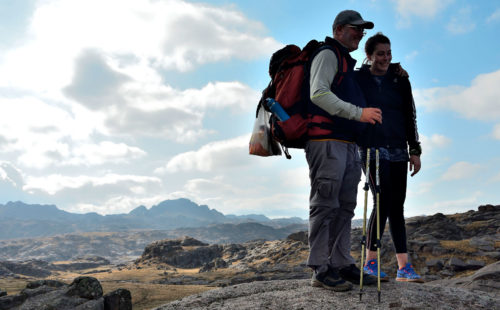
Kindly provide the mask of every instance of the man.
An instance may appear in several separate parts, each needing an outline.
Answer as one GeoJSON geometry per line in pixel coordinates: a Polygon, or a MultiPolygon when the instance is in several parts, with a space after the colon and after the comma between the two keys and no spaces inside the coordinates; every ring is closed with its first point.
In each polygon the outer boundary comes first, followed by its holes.
{"type": "MultiPolygon", "coordinates": [[[[312,285],[336,291],[345,291],[352,288],[352,284],[345,280],[359,284],[360,271],[355,265],[355,261],[350,254],[350,240],[351,222],[356,204],[358,182],[361,178],[361,165],[356,144],[362,123],[382,123],[382,114],[379,108],[364,108],[366,104],[362,93],[352,75],[356,61],[348,54],[357,49],[366,29],[373,29],[374,23],[363,20],[358,12],[350,10],[339,12],[333,23],[333,38],[326,37],[327,48],[323,48],[313,59],[310,70],[310,87],[312,124],[308,133],[310,138],[306,146],[306,157],[308,162],[311,185],[310,201],[309,238],[310,253],[307,264],[313,269],[312,285]]],[[[374,276],[364,275],[363,284],[373,284],[377,281],[374,276]]]]}

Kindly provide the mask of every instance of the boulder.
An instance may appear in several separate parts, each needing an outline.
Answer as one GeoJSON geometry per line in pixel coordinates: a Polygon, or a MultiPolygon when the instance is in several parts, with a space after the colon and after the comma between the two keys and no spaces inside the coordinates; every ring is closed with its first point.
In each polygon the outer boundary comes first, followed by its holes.
{"type": "Polygon", "coordinates": [[[82,298],[91,299],[96,299],[102,297],[103,293],[102,287],[97,279],[92,277],[85,277],[84,276],[75,278],[69,287],[66,293],[67,296],[77,296],[82,298]]]}
{"type": "Polygon", "coordinates": [[[453,257],[448,261],[447,265],[451,270],[456,271],[462,271],[467,269],[467,264],[462,260],[458,258],[454,257],[453,257]]]}
{"type": "Polygon", "coordinates": [[[104,310],[132,310],[132,300],[130,291],[123,289],[118,289],[109,293],[104,296],[104,310]]]}
{"type": "Polygon", "coordinates": [[[288,236],[287,235],[287,239],[301,242],[306,245],[308,245],[308,232],[306,231],[303,231],[299,232],[293,233],[288,236]]]}
{"type": "Polygon", "coordinates": [[[51,310],[81,309],[94,310],[131,310],[131,296],[129,290],[119,289],[103,296],[102,287],[97,279],[90,277],[78,277],[69,285],[57,281],[45,280],[30,282],[25,289],[22,290],[20,294],[0,297],[0,310],[17,308],[25,310],[52,309],[51,310]]]}

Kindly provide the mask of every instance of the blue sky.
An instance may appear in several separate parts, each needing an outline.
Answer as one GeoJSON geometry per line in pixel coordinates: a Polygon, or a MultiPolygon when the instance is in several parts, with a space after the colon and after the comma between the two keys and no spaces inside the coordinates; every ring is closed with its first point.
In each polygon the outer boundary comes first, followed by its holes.
{"type": "MultiPolygon", "coordinates": [[[[292,150],[292,161],[281,157],[261,158],[248,155],[248,141],[260,92],[268,84],[267,65],[271,53],[286,44],[304,45],[311,39],[321,40],[330,33],[335,14],[344,9],[356,9],[376,26],[368,35],[381,31],[392,40],[393,62],[399,62],[409,72],[417,108],[418,123],[423,149],[421,173],[409,180],[405,215],[464,212],[483,204],[498,204],[500,179],[500,46],[497,39],[500,26],[500,1],[421,0],[311,1],[215,1],[193,2],[174,0],[32,0],[26,1],[4,0],[0,4],[0,203],[19,200],[30,203],[54,204],[70,212],[124,213],[142,204],[149,208],[163,200],[184,197],[227,214],[261,213],[270,217],[308,216],[309,178],[303,150],[292,150]]],[[[365,38],[353,55],[361,65],[365,38]]],[[[362,217],[362,193],[360,184],[356,217],[362,217]]]]}

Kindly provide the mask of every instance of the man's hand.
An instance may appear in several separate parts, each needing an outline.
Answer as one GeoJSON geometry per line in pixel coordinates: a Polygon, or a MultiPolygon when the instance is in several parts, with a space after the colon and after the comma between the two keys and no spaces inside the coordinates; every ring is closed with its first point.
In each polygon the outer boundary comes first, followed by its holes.
{"type": "Polygon", "coordinates": [[[421,168],[421,164],[420,157],[416,155],[411,155],[410,158],[410,162],[409,169],[410,171],[414,170],[413,171],[411,175],[412,177],[416,174],[418,173],[421,168]]]}
{"type": "Polygon", "coordinates": [[[396,74],[402,77],[408,78],[409,76],[408,72],[404,69],[402,67],[399,63],[397,68],[395,72],[396,72],[396,74]]]}
{"type": "Polygon", "coordinates": [[[360,122],[375,124],[377,122],[381,124],[382,122],[382,113],[380,109],[378,108],[363,108],[362,110],[362,114],[360,120],[360,122]]]}

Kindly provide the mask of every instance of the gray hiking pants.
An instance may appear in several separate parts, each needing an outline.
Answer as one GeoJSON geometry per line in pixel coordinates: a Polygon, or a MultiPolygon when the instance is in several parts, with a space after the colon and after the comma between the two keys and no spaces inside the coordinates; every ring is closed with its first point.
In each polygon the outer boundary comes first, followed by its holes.
{"type": "Polygon", "coordinates": [[[350,254],[351,222],[356,204],[358,185],[361,179],[361,163],[356,144],[329,140],[327,141],[309,141],[306,146],[306,157],[309,167],[311,185],[309,223],[309,244],[310,250],[307,265],[324,270],[329,266],[336,268],[347,266],[356,262],[350,254]]]}

